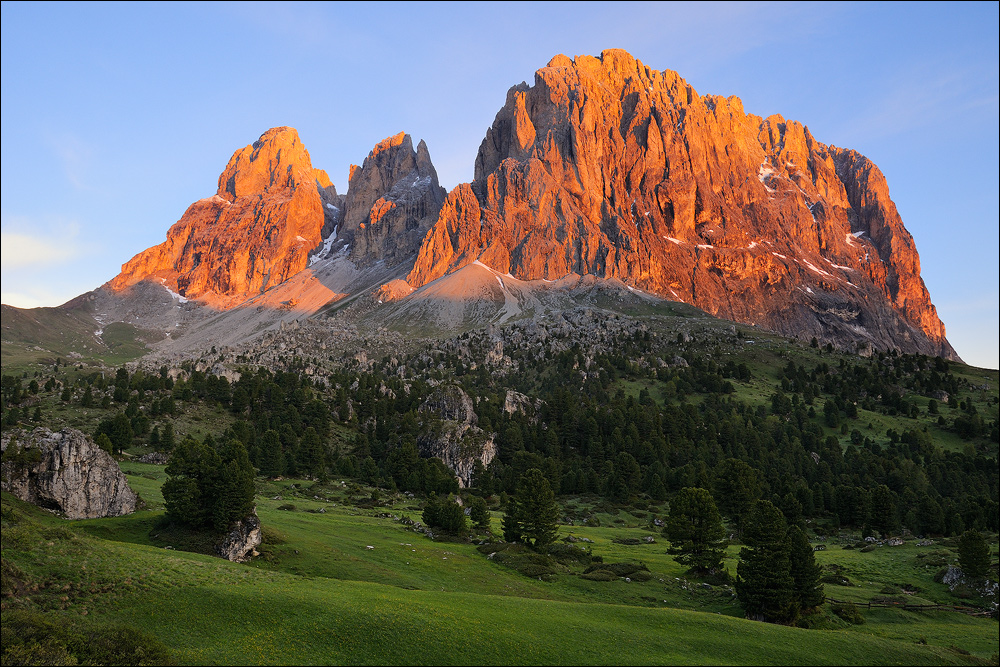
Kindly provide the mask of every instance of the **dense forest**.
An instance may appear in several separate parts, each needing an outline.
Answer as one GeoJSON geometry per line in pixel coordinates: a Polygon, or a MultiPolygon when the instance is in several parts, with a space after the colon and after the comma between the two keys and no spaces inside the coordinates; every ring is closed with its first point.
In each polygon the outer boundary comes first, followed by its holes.
{"type": "Polygon", "coordinates": [[[998,531],[997,401],[995,388],[973,386],[944,359],[882,352],[866,358],[813,347],[769,367],[694,349],[642,331],[619,337],[599,352],[571,340],[554,353],[512,353],[512,362],[500,372],[473,359],[487,355],[473,334],[406,356],[368,364],[346,358],[318,378],[303,372],[314,361],[291,356],[282,371],[247,365],[231,376],[196,370],[192,361],[173,371],[118,368],[113,377],[100,373],[80,374],[71,382],[57,362],[48,376],[2,376],[3,427],[49,425],[38,397],[48,394],[102,416],[92,434],[106,448],[121,452],[139,443],[167,452],[180,444],[173,423],[183,412],[209,408],[227,416],[224,428],[206,438],[213,448],[241,442],[258,473],[265,476],[350,477],[371,485],[423,495],[457,491],[459,482],[444,463],[419,446],[438,417],[420,409],[440,386],[459,386],[475,406],[481,442],[491,436],[497,454],[487,467],[476,461],[470,491],[480,496],[511,495],[526,470],[540,469],[556,494],[597,494],[612,502],[636,504],[665,500],[686,486],[710,489],[735,532],[757,499],[773,501],[791,525],[807,522],[817,535],[851,526],[870,534],[889,534],[905,529],[920,535],[958,535],[970,528],[998,531]],[[868,420],[873,414],[891,418],[898,427],[875,434],[868,420]],[[942,432],[966,444],[946,449],[934,440],[942,432]]]}

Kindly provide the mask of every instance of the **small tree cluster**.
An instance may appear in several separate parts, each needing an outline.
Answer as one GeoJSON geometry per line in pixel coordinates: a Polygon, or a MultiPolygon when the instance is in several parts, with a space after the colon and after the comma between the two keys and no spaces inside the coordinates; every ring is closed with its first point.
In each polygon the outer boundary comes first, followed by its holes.
{"type": "Polygon", "coordinates": [[[254,481],[255,474],[244,445],[233,438],[217,450],[207,437],[205,443],[199,443],[188,435],[176,448],[165,470],[168,477],[162,488],[167,516],[174,522],[199,529],[213,529],[219,532],[225,531],[232,523],[253,513],[254,481]]]}
{"type": "Polygon", "coordinates": [[[796,618],[800,610],[815,607],[824,600],[819,568],[816,564],[813,552],[803,532],[797,525],[788,530],[785,518],[781,511],[769,501],[759,500],[747,517],[744,532],[744,542],[748,545],[741,550],[737,570],[736,591],[748,617],[773,622],[790,622],[796,618]]]}
{"type": "Polygon", "coordinates": [[[467,530],[467,522],[463,508],[447,496],[437,496],[429,498],[422,515],[423,522],[427,525],[454,534],[464,534],[467,530]]]}

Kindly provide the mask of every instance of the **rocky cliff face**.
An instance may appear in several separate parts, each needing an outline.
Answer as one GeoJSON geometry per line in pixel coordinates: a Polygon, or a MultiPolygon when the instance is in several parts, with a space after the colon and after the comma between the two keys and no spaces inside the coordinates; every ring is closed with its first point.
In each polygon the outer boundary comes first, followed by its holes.
{"type": "Polygon", "coordinates": [[[437,220],[424,239],[408,283],[416,288],[477,260],[498,271],[523,279],[554,279],[573,273],[615,278],[663,297],[688,302],[720,317],[758,325],[793,336],[923,352],[956,358],[920,276],[917,252],[888,195],[884,176],[861,154],[819,143],[802,124],[775,116],[764,119],[744,112],[740,99],[700,95],[674,72],[652,70],[623,51],[611,50],[597,58],[557,56],[535,75],[534,85],[514,86],[478,151],[473,184],[462,184],[449,193],[437,220]]]}
{"type": "Polygon", "coordinates": [[[487,467],[497,453],[493,434],[486,433],[476,425],[478,421],[471,398],[458,385],[443,385],[435,390],[418,409],[425,419],[425,427],[418,439],[417,445],[422,455],[440,458],[455,474],[462,489],[471,486],[476,461],[487,467]]]}
{"type": "Polygon", "coordinates": [[[17,432],[4,434],[0,447],[3,452],[2,475],[2,488],[23,500],[45,508],[60,511],[69,519],[96,518],[129,514],[136,510],[138,498],[129,486],[116,461],[82,432],[72,429],[53,432],[45,428],[37,428],[29,433],[17,432]]]}
{"type": "Polygon", "coordinates": [[[382,260],[392,264],[411,259],[418,249],[427,231],[436,219],[447,192],[440,186],[425,143],[421,141],[414,151],[409,134],[399,133],[378,143],[360,167],[352,165],[351,169],[342,236],[351,245],[350,258],[363,265],[382,260]]]}
{"type": "Polygon", "coordinates": [[[113,290],[120,291],[142,280],[158,282],[184,297],[198,300],[219,308],[227,308],[282,282],[306,267],[309,255],[338,225],[343,202],[325,172],[312,167],[308,153],[293,128],[281,127],[268,130],[254,143],[236,152],[219,178],[217,193],[191,205],[182,217],[168,232],[166,241],[137,255],[122,267],[122,272],[107,285],[113,290]]]}

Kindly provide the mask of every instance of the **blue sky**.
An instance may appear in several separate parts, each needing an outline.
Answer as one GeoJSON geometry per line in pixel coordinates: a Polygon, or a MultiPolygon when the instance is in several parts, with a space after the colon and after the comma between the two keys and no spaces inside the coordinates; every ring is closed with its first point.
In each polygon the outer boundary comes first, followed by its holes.
{"type": "Polygon", "coordinates": [[[63,4],[4,2],[2,6],[2,198],[2,302],[20,306],[57,305],[112,278],[135,253],[164,240],[166,231],[193,201],[212,194],[229,156],[274,125],[296,126],[315,166],[326,169],[341,193],[346,190],[349,164],[361,162],[377,141],[403,130],[426,142],[445,188],[471,179],[475,154],[509,87],[532,77],[554,55],[598,54],[605,48],[624,48],[652,68],[675,70],[702,94],[739,95],[747,112],[799,120],[822,142],[856,149],[878,164],[921,256],[922,274],[955,349],[969,363],[994,368],[1000,366],[998,310],[998,31],[998,3],[499,3],[63,4]]]}

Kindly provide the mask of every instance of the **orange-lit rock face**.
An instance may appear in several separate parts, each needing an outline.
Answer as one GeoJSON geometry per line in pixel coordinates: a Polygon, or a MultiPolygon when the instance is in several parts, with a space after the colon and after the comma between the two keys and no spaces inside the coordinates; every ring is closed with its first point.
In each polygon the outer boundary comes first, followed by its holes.
{"type": "Polygon", "coordinates": [[[361,167],[351,166],[349,190],[346,197],[343,229],[341,235],[351,246],[351,258],[363,266],[382,259],[395,264],[412,258],[428,229],[435,220],[445,197],[445,190],[440,186],[425,143],[421,141],[414,152],[411,137],[403,132],[378,142],[361,167]]]}
{"type": "Polygon", "coordinates": [[[326,173],[311,166],[310,158],[294,129],[282,127],[268,130],[255,143],[236,152],[220,176],[216,195],[195,202],[168,232],[166,241],[137,255],[122,267],[122,272],[110,284],[111,289],[120,290],[143,279],[157,280],[182,295],[221,308],[231,307],[280,283],[305,268],[309,252],[321,243],[324,226],[331,227],[330,215],[324,215],[324,200],[337,197],[326,173]]]}
{"type": "Polygon", "coordinates": [[[417,287],[476,260],[522,279],[555,279],[571,272],[618,278],[641,289],[695,305],[711,313],[793,335],[842,342],[873,342],[876,346],[954,356],[920,276],[918,255],[889,197],[884,177],[871,162],[854,152],[820,144],[801,123],[745,114],[739,99],[699,95],[674,72],[652,70],[623,51],[613,49],[596,58],[558,56],[536,73],[534,85],[513,87],[479,149],[472,185],[461,185],[448,194],[435,225],[428,231],[407,282],[417,287]]]}

